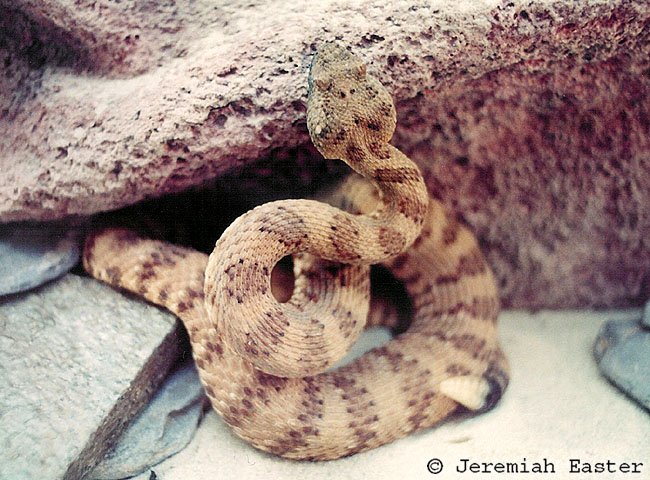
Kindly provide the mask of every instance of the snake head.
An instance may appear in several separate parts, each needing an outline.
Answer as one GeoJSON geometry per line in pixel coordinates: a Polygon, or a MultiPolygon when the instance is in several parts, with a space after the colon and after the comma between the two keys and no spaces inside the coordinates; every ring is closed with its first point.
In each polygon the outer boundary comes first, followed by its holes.
{"type": "Polygon", "coordinates": [[[395,128],[396,116],[392,98],[386,89],[373,77],[367,73],[367,67],[362,60],[337,43],[327,43],[320,47],[312,61],[308,81],[309,86],[307,116],[307,122],[310,135],[314,144],[325,158],[349,159],[348,151],[352,148],[371,152],[380,150],[391,138],[395,128]]]}

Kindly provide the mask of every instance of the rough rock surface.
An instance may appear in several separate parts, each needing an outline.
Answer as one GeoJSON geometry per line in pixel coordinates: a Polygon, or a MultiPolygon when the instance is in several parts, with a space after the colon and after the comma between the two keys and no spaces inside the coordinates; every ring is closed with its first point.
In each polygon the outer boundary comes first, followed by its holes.
{"type": "Polygon", "coordinates": [[[0,434],[0,479],[81,479],[104,455],[113,445],[128,423],[149,400],[179,354],[179,329],[172,315],[137,300],[130,299],[97,281],[70,274],[29,294],[6,297],[0,300],[0,434]]]}
{"type": "Polygon", "coordinates": [[[641,233],[650,229],[650,95],[650,2],[624,0],[441,2],[313,2],[308,9],[294,2],[176,2],[172,5],[127,1],[119,2],[2,1],[0,51],[7,73],[0,78],[0,167],[0,221],[57,218],[106,210],[201,184],[237,167],[308,143],[305,125],[306,70],[316,44],[337,37],[363,56],[395,96],[401,123],[394,141],[424,167],[432,194],[440,196],[479,232],[499,276],[506,305],[520,307],[641,304],[650,293],[650,239],[641,233]]]}

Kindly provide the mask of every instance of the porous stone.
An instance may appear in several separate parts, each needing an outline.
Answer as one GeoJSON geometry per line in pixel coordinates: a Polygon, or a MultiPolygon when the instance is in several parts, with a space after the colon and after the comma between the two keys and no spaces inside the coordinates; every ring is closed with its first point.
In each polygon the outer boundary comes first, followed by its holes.
{"type": "Polygon", "coordinates": [[[134,476],[179,451],[189,443],[198,425],[207,402],[196,368],[192,361],[172,373],[147,406],[123,434],[114,448],[89,475],[89,478],[100,480],[117,480],[134,476]]]}
{"type": "Polygon", "coordinates": [[[60,224],[6,224],[0,226],[0,284],[0,296],[28,290],[67,273],[78,262],[80,255],[80,231],[60,224]]]}
{"type": "Polygon", "coordinates": [[[6,297],[0,301],[0,412],[0,477],[14,480],[29,479],[79,479],[95,466],[111,447],[129,422],[148,401],[178,356],[180,345],[175,317],[143,302],[129,298],[96,281],[69,274],[61,279],[32,292],[6,297]]]}
{"type": "Polygon", "coordinates": [[[638,319],[631,319],[622,321],[610,321],[604,324],[596,340],[594,351],[601,372],[616,386],[647,409],[650,410],[650,353],[650,330],[644,328],[638,319]]]}
{"type": "Polygon", "coordinates": [[[399,121],[394,143],[413,157],[426,173],[429,189],[478,232],[497,274],[506,307],[546,307],[640,305],[650,294],[650,239],[642,233],[650,228],[650,110],[650,3],[623,0],[443,2],[312,2],[309,8],[284,0],[263,3],[184,1],[147,10],[133,0],[108,5],[64,0],[23,1],[1,7],[4,36],[0,41],[7,74],[0,79],[1,127],[6,134],[0,139],[0,221],[58,218],[102,211],[198,185],[253,162],[302,149],[308,142],[305,124],[306,72],[315,46],[337,37],[370,62],[370,71],[382,79],[396,99],[399,121]]]}

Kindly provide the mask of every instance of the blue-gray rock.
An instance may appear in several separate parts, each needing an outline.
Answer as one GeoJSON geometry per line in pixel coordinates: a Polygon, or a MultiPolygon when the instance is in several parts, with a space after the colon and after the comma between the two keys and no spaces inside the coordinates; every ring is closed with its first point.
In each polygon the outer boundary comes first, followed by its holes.
{"type": "Polygon", "coordinates": [[[0,435],[0,479],[23,480],[77,480],[83,478],[99,463],[129,424],[147,404],[177,360],[182,346],[178,323],[173,315],[139,300],[128,297],[95,280],[69,274],[34,291],[0,299],[0,435]]]}
{"type": "Polygon", "coordinates": [[[88,477],[100,480],[113,480],[131,477],[144,471],[184,448],[190,441],[200,421],[207,401],[194,364],[190,362],[169,377],[146,408],[122,436],[117,445],[103,460],[88,477]]]}
{"type": "Polygon", "coordinates": [[[650,330],[645,328],[641,320],[632,319],[623,321],[609,321],[604,324],[597,338],[594,349],[594,353],[601,371],[611,382],[650,411],[650,330]]]}
{"type": "Polygon", "coordinates": [[[67,273],[78,262],[80,255],[80,235],[78,230],[61,224],[6,224],[0,226],[0,296],[28,290],[67,273]]]}

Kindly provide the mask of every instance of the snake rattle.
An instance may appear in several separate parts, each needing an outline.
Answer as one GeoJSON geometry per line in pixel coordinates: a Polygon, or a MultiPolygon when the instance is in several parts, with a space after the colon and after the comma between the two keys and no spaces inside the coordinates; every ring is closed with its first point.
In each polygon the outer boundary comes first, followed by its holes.
{"type": "Polygon", "coordinates": [[[508,365],[497,340],[498,295],[493,276],[471,232],[446,214],[440,202],[430,198],[417,165],[389,143],[397,121],[392,97],[378,81],[367,73],[365,63],[338,44],[328,42],[317,51],[310,68],[307,122],[312,141],[326,159],[343,159],[359,176],[352,176],[335,195],[346,207],[346,211],[316,200],[282,200],[261,205],[238,218],[222,234],[209,258],[205,254],[159,241],[143,239],[127,229],[111,228],[96,232],[86,240],[83,259],[86,270],[96,278],[139,295],[174,312],[186,325],[201,380],[213,407],[240,437],[262,450],[293,459],[330,460],[383,445],[415,431],[431,427],[461,407],[477,412],[489,409],[499,400],[508,383],[508,365]],[[332,370],[332,365],[343,356],[367,323],[370,295],[369,265],[382,262],[405,287],[414,308],[407,330],[342,367],[332,370]],[[271,272],[279,260],[290,254],[294,259],[295,287],[288,301],[280,303],[272,292],[271,272]]]}

